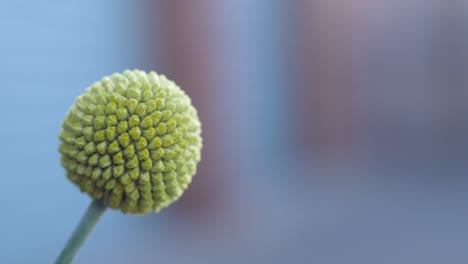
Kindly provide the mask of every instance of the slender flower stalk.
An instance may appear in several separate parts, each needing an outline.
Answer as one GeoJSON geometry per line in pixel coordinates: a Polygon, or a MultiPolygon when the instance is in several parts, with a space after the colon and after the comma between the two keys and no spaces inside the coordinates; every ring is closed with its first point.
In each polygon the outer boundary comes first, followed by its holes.
{"type": "Polygon", "coordinates": [[[73,259],[83,244],[86,239],[89,235],[107,208],[100,200],[93,200],[89,206],[85,214],[78,225],[57,259],[55,263],[58,264],[66,264],[71,263],[73,259]]]}

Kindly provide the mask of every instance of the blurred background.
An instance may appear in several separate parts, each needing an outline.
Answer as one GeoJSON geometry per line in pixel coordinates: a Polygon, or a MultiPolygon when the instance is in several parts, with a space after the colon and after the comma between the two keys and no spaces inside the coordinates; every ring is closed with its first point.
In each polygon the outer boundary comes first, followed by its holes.
{"type": "Polygon", "coordinates": [[[53,263],[91,200],[65,179],[57,149],[60,126],[67,110],[87,86],[106,75],[132,68],[157,71],[176,81],[192,97],[202,119],[204,143],[203,158],[193,184],[180,201],[158,214],[136,217],[108,210],[74,263],[443,263],[468,263],[468,85],[468,2],[463,0],[280,0],[90,1],[0,1],[0,111],[1,165],[0,263],[53,263]]]}

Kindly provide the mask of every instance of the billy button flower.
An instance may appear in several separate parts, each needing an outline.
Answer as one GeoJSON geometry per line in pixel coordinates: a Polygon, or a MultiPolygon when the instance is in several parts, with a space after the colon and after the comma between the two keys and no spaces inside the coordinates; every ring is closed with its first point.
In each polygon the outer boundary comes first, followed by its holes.
{"type": "Polygon", "coordinates": [[[62,125],[59,150],[62,155],[61,161],[69,180],[94,199],[85,216],[56,263],[69,263],[85,238],[99,218],[106,207],[120,210],[124,213],[145,214],[153,211],[157,212],[178,199],[189,185],[196,170],[202,146],[201,126],[196,109],[192,106],[190,98],[172,81],[154,72],[147,73],[139,70],[127,71],[116,73],[95,83],[81,95],[70,109],[62,125]],[[76,241],[80,235],[83,241],[76,241]]]}

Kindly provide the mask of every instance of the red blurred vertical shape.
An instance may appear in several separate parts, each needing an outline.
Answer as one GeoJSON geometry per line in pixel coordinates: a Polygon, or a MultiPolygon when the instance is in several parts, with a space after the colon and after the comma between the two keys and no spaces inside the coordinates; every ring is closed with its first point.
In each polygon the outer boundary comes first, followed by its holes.
{"type": "Polygon", "coordinates": [[[320,162],[332,161],[337,158],[341,158],[353,148],[355,134],[355,94],[352,62],[353,52],[352,47],[353,1],[341,0],[317,0],[315,1],[295,1],[297,12],[298,52],[295,57],[298,62],[298,71],[299,89],[298,93],[299,109],[298,146],[305,152],[312,152],[317,155],[320,162]]]}
{"type": "Polygon", "coordinates": [[[187,0],[176,1],[164,0],[158,7],[162,8],[163,20],[163,35],[154,35],[155,41],[164,41],[166,49],[163,56],[167,59],[163,64],[170,78],[175,80],[191,97],[193,103],[197,109],[202,122],[203,149],[202,154],[202,160],[198,168],[197,175],[179,203],[179,207],[187,211],[195,210],[200,217],[203,212],[208,213],[219,207],[220,197],[219,192],[220,176],[227,174],[224,167],[223,142],[221,136],[219,117],[223,115],[218,103],[220,87],[220,78],[222,71],[216,64],[219,60],[217,52],[219,37],[216,27],[217,23],[215,16],[217,9],[215,0],[203,0],[199,1],[187,0]]]}

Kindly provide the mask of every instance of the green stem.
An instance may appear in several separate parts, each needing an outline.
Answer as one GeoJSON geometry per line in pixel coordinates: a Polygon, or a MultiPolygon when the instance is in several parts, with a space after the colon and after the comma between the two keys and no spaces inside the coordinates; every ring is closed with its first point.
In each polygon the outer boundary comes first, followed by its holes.
{"type": "Polygon", "coordinates": [[[55,263],[58,264],[66,264],[71,263],[74,257],[88,236],[91,232],[98,221],[104,212],[106,207],[101,200],[93,200],[82,219],[60,254],[55,263]]]}

